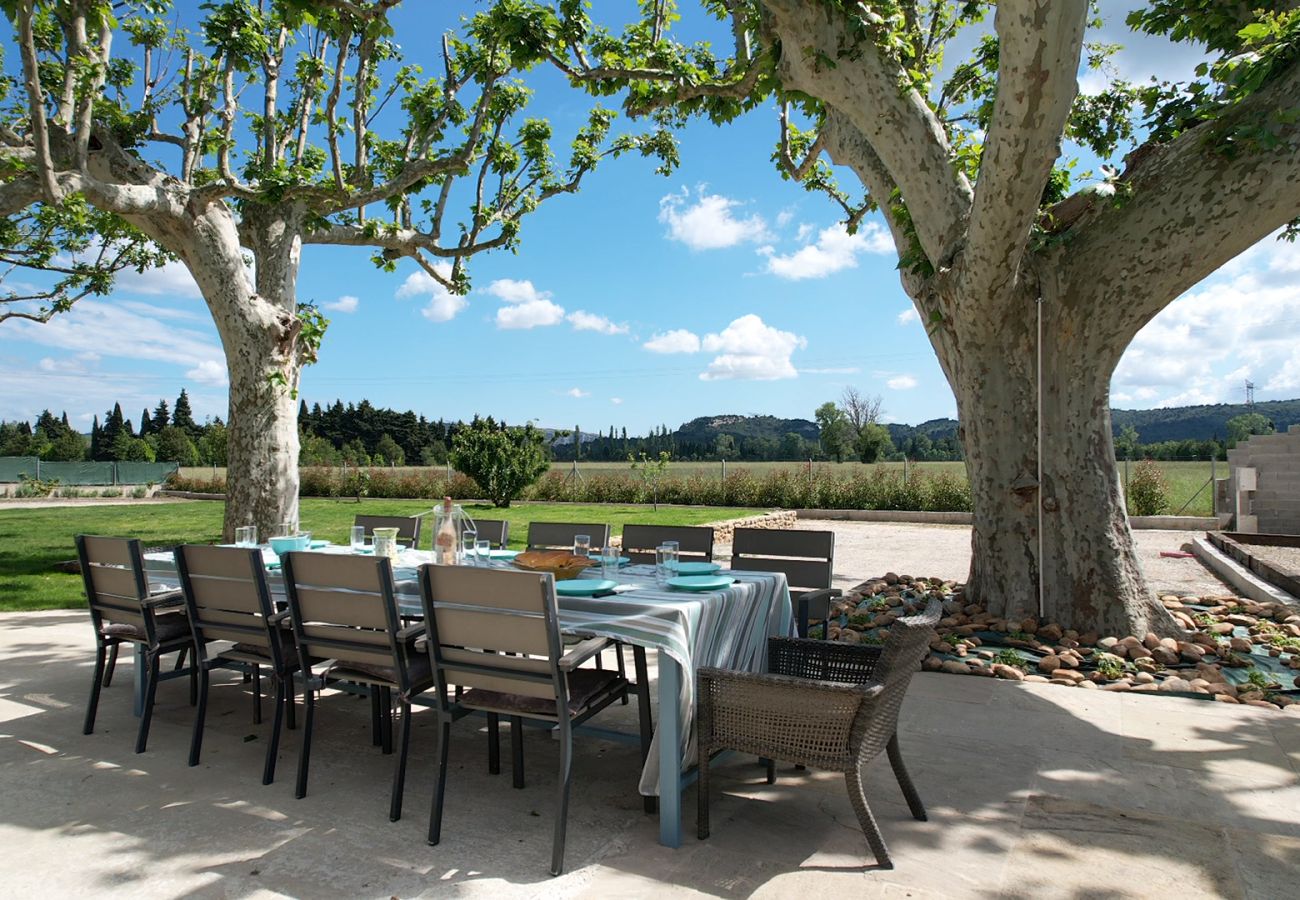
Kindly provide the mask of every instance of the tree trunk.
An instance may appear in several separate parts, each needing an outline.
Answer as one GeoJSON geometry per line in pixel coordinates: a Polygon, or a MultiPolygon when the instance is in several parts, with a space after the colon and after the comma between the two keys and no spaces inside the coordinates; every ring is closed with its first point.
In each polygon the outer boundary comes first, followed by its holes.
{"type": "Polygon", "coordinates": [[[1042,305],[1042,486],[1038,477],[1038,376],[1035,296],[1027,294],[1000,306],[1007,314],[959,330],[950,356],[973,502],[972,564],[968,585],[969,596],[997,616],[1017,620],[1031,615],[1081,631],[1115,635],[1144,634],[1160,621],[1135,552],[1115,463],[1109,411],[1109,383],[1117,355],[1111,347],[1094,346],[1095,325],[1084,330],[1081,316],[1066,302],[1047,300],[1042,305]],[[1039,505],[1042,509],[1041,562],[1039,538],[1039,505]],[[1041,609],[1038,583],[1040,565],[1043,575],[1041,609]]]}

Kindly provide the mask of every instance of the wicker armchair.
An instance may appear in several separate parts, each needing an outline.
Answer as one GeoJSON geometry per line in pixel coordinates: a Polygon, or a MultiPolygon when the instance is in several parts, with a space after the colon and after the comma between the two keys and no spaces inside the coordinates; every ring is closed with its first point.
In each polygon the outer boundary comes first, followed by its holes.
{"type": "MultiPolygon", "coordinates": [[[[896,733],[897,717],[910,679],[925,654],[940,616],[940,604],[933,600],[922,614],[895,621],[884,648],[803,639],[769,638],[769,674],[745,673],[707,668],[699,670],[698,742],[699,746],[698,833],[700,840],[709,836],[709,759],[714,752],[729,749],[806,766],[844,772],[849,795],[868,843],[881,868],[893,868],[887,849],[870,810],[863,781],[863,768],[884,749],[914,818],[924,821],[927,813],[904,767],[896,733]]],[[[774,781],[774,763],[769,763],[768,782],[774,781]]]]}

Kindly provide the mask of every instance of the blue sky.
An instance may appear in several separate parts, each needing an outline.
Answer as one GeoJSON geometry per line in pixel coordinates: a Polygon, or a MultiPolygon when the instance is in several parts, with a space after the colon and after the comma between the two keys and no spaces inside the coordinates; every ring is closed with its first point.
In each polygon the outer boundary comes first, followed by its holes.
{"type": "MultiPolygon", "coordinates": [[[[778,133],[773,109],[762,109],[723,129],[696,122],[680,133],[682,167],[666,179],[640,158],[604,162],[578,195],[554,198],[525,220],[519,253],[493,253],[471,261],[474,290],[464,298],[449,296],[408,260],[393,275],[376,271],[363,249],[306,247],[299,285],[299,298],[320,303],[332,320],[320,360],[304,374],[302,395],[309,403],[362,400],[448,419],[480,415],[595,431],[623,425],[634,433],[708,414],[749,412],[802,418],[850,385],[881,397],[889,420],[911,422],[956,414],[951,394],[897,278],[894,252],[879,220],[869,217],[856,237],[844,234],[832,205],[779,179],[769,159],[778,133]]],[[[44,407],[65,411],[82,427],[117,399],[131,417],[187,386],[198,416],[226,414],[223,355],[208,313],[183,267],[121,277],[112,297],[84,301],[71,313],[43,327],[10,321],[0,327],[0,418],[32,418],[44,407]]],[[[1115,374],[1113,405],[1127,407],[1240,401],[1246,377],[1258,384],[1257,399],[1300,396],[1300,250],[1269,239],[1175,303],[1141,334],[1115,374]]],[[[1186,73],[1195,60],[1194,52],[1128,36],[1120,25],[1101,36],[1131,43],[1115,64],[1128,78],[1186,73]]],[[[584,119],[589,104],[550,73],[542,73],[530,114],[547,116],[567,135],[584,119]]],[[[403,12],[397,36],[411,58],[429,59],[409,35],[431,33],[423,11],[403,12]]]]}

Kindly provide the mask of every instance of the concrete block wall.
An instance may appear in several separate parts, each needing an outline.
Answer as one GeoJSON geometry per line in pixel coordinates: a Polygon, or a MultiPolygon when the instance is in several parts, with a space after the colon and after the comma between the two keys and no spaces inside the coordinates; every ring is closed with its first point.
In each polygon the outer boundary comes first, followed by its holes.
{"type": "Polygon", "coordinates": [[[1258,528],[1261,533],[1300,534],[1300,425],[1293,425],[1287,432],[1254,436],[1228,452],[1228,461],[1235,482],[1235,470],[1240,467],[1254,467],[1257,472],[1257,489],[1253,494],[1250,512],[1258,518],[1258,528]]]}

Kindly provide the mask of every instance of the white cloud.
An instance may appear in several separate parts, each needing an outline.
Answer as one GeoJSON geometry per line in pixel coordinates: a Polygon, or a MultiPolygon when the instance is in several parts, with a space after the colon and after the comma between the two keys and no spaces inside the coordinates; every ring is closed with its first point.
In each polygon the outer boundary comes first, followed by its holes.
{"type": "Polygon", "coordinates": [[[189,271],[180,261],[171,261],[162,266],[140,272],[130,269],[123,271],[116,276],[114,283],[114,291],[129,294],[202,299],[202,294],[189,271]]]}
{"type": "Polygon", "coordinates": [[[1124,355],[1112,379],[1113,404],[1139,402],[1148,407],[1243,401],[1245,379],[1254,380],[1262,393],[1293,395],[1300,387],[1300,247],[1278,242],[1271,236],[1223,267],[1219,272],[1173,302],[1140,331],[1124,355]]]}
{"type": "Polygon", "coordinates": [[[530,280],[499,279],[490,283],[485,292],[495,296],[506,304],[497,310],[495,319],[498,329],[526,329],[555,325],[564,320],[564,308],[553,302],[551,292],[537,290],[530,280]]]}
{"type": "Polygon", "coordinates": [[[765,221],[758,213],[746,218],[737,218],[733,211],[742,206],[742,202],[719,195],[703,193],[703,189],[698,191],[698,199],[692,204],[690,191],[684,187],[680,193],[667,195],[661,199],[659,221],[667,225],[669,238],[685,244],[693,250],[721,249],[745,243],[758,243],[770,239],[765,221]]]}
{"type": "Polygon", "coordinates": [[[90,298],[78,302],[72,310],[41,324],[23,321],[12,321],[5,326],[11,331],[5,336],[16,336],[27,342],[94,357],[105,356],[164,362],[191,367],[206,360],[222,360],[225,356],[211,335],[177,323],[171,309],[140,303],[127,304],[90,298]]]}
{"type": "Polygon", "coordinates": [[[798,373],[790,359],[794,350],[807,347],[806,338],[766,325],[758,315],[748,314],[735,320],[719,333],[706,335],[702,342],[703,349],[718,354],[700,376],[701,380],[773,380],[797,377],[798,373]]]}
{"type": "Polygon", "coordinates": [[[824,368],[806,368],[801,370],[804,374],[817,375],[842,375],[857,374],[861,371],[859,367],[826,367],[824,368]]]}
{"type": "Polygon", "coordinates": [[[623,399],[619,397],[610,397],[610,402],[615,405],[620,405],[623,403],[623,399]]]}
{"type": "Polygon", "coordinates": [[[577,387],[569,389],[565,394],[570,397],[579,399],[589,397],[591,392],[585,391],[577,387]]]}
{"type": "Polygon", "coordinates": [[[803,243],[812,235],[815,230],[815,226],[811,223],[801,223],[798,227],[795,238],[797,242],[803,243]]]}
{"type": "Polygon", "coordinates": [[[919,321],[919,315],[917,311],[914,307],[909,307],[897,315],[897,321],[899,325],[906,325],[913,322],[919,321]]]}
{"type": "MultiPolygon", "coordinates": [[[[453,293],[426,271],[421,270],[411,273],[398,288],[395,294],[396,299],[428,298],[421,315],[432,322],[443,322],[450,321],[462,310],[468,306],[468,299],[453,293]]],[[[451,264],[439,263],[434,267],[443,278],[451,278],[451,264]]]]}
{"type": "Polygon", "coordinates": [[[687,353],[694,353],[700,351],[701,345],[699,337],[694,333],[684,329],[676,329],[657,334],[643,344],[644,348],[652,352],[664,354],[687,353]]]}
{"type": "Polygon", "coordinates": [[[889,378],[886,383],[889,388],[895,390],[905,390],[912,389],[918,386],[918,382],[916,378],[910,375],[905,374],[889,378]]]}
{"type": "Polygon", "coordinates": [[[571,323],[575,330],[582,331],[592,331],[609,335],[625,334],[629,330],[628,326],[615,323],[603,316],[581,310],[577,310],[567,316],[567,320],[571,323]]]}
{"type": "Polygon", "coordinates": [[[894,252],[894,245],[887,231],[876,222],[867,222],[859,228],[856,234],[849,235],[842,224],[833,225],[820,231],[815,243],[807,244],[793,253],[782,256],[767,248],[766,272],[788,280],[800,280],[825,277],[836,272],[857,266],[859,253],[887,254],[894,252]]]}
{"type": "Polygon", "coordinates": [[[359,298],[351,295],[342,295],[335,301],[324,304],[324,308],[331,311],[348,314],[355,312],[359,305],[359,298]]]}
{"type": "Polygon", "coordinates": [[[201,384],[217,387],[225,386],[228,382],[227,370],[225,364],[212,360],[205,360],[186,372],[186,378],[201,384]]]}

